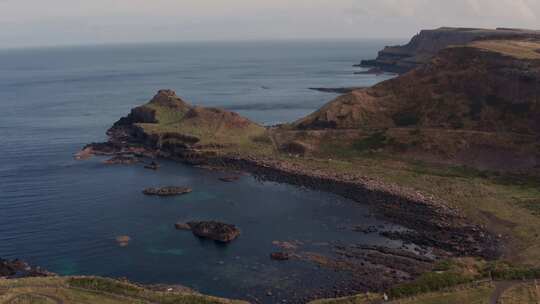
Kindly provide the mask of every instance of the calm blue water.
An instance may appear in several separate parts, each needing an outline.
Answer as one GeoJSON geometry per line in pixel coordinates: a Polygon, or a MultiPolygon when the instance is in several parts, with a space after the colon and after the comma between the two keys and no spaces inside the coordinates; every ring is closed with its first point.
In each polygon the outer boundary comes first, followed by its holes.
{"type": "Polygon", "coordinates": [[[72,155],[87,143],[106,140],[104,134],[109,126],[133,107],[147,101],[160,88],[171,88],[188,100],[200,105],[226,107],[264,124],[292,121],[312,111],[337,95],[312,91],[308,87],[335,87],[372,85],[391,76],[353,75],[352,64],[376,55],[376,51],[390,42],[380,41],[347,42],[211,43],[83,47],[0,51],[0,244],[0,257],[20,258],[62,274],[92,274],[127,278],[144,283],[180,283],[210,294],[247,298],[273,289],[275,295],[285,297],[292,286],[317,287],[325,282],[327,274],[299,262],[280,263],[269,260],[269,253],[276,250],[271,241],[301,240],[307,250],[319,250],[316,244],[334,241],[395,246],[399,245],[375,235],[367,235],[343,229],[343,225],[366,224],[389,225],[373,218],[366,207],[330,194],[302,190],[289,185],[256,182],[251,176],[244,176],[238,183],[228,184],[217,181],[224,173],[208,171],[163,161],[163,169],[155,172],[136,166],[109,167],[102,164],[102,159],[74,161],[72,155]],[[236,224],[242,229],[242,236],[228,247],[195,239],[191,234],[174,230],[175,221],[216,219],[236,224]],[[162,185],[184,185],[194,187],[194,193],[183,197],[162,199],[145,197],[141,193],[142,188],[162,185]],[[120,248],[114,240],[117,235],[129,235],[133,240],[127,248],[120,248]]]}

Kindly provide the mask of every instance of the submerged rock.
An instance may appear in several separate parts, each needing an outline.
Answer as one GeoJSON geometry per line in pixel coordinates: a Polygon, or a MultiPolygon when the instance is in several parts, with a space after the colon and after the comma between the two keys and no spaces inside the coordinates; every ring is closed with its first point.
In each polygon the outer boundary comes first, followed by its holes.
{"type": "Polygon", "coordinates": [[[222,223],[214,221],[202,221],[200,222],[189,222],[188,224],[192,230],[193,234],[199,237],[209,239],[220,242],[224,243],[228,243],[232,241],[237,238],[240,234],[240,230],[234,225],[222,223]]]}
{"type": "Polygon", "coordinates": [[[347,87],[327,88],[319,87],[316,87],[312,88],[308,88],[311,90],[327,93],[331,93],[344,94],[349,93],[353,91],[358,89],[362,89],[364,87],[347,87]]]}
{"type": "Polygon", "coordinates": [[[131,239],[129,236],[118,236],[116,239],[117,242],[120,247],[126,247],[128,246],[131,239]]]}
{"type": "Polygon", "coordinates": [[[144,166],[144,168],[153,170],[157,170],[161,167],[160,166],[157,162],[153,161],[151,163],[144,166]]]}
{"type": "Polygon", "coordinates": [[[223,177],[219,178],[220,181],[227,182],[234,182],[239,180],[241,178],[238,176],[226,176],[228,177],[223,177]]]}
{"type": "Polygon", "coordinates": [[[147,188],[143,190],[143,194],[147,195],[164,196],[173,196],[186,194],[192,192],[192,188],[169,186],[171,187],[153,188],[147,188]]]}
{"type": "Polygon", "coordinates": [[[270,256],[272,260],[283,261],[288,260],[292,257],[291,256],[289,253],[285,252],[274,252],[273,254],[272,252],[270,256]]]}

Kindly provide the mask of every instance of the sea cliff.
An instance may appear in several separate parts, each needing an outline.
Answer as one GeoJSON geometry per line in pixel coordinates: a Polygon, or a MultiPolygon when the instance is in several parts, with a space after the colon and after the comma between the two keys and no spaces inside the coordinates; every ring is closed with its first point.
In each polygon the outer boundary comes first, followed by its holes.
{"type": "Polygon", "coordinates": [[[462,28],[443,27],[432,30],[423,30],[412,38],[409,43],[401,46],[389,46],[380,51],[376,59],[372,60],[363,60],[360,65],[366,67],[375,67],[389,72],[404,73],[426,63],[441,50],[453,45],[464,45],[476,40],[497,39],[532,38],[536,38],[540,37],[539,31],[517,29],[501,28],[494,29],[462,28]]]}

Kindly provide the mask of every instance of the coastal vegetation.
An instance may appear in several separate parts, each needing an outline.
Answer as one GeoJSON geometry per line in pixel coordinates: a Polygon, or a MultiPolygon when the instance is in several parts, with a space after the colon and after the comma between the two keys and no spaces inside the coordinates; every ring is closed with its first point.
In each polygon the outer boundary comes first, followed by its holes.
{"type": "Polygon", "coordinates": [[[126,282],[119,281],[111,279],[95,277],[43,277],[39,278],[9,279],[0,279],[0,304],[31,304],[68,303],[87,304],[99,303],[108,304],[131,303],[153,303],[170,304],[174,303],[189,304],[241,304],[246,302],[222,299],[199,294],[186,288],[170,287],[163,287],[153,290],[126,282]]]}

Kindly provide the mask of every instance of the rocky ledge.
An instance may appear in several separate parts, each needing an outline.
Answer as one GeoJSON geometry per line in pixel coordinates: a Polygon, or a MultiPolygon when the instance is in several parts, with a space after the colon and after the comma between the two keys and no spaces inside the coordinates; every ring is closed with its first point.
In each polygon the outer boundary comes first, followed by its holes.
{"type": "Polygon", "coordinates": [[[13,260],[5,260],[0,258],[0,277],[11,279],[10,278],[38,277],[56,276],[56,274],[47,271],[39,267],[34,267],[23,261],[17,259],[13,260]]]}
{"type": "Polygon", "coordinates": [[[147,188],[143,190],[143,194],[151,196],[174,196],[187,194],[192,192],[192,188],[169,186],[171,187],[153,188],[147,188]]]}
{"type": "MultiPolygon", "coordinates": [[[[344,94],[349,93],[355,90],[361,89],[364,87],[345,87],[327,88],[319,87],[316,87],[312,88],[308,88],[311,90],[317,91],[325,93],[331,93],[344,94]]],[[[356,72],[359,74],[362,72],[356,72]]],[[[362,74],[366,74],[368,73],[364,73],[362,74]]]]}

